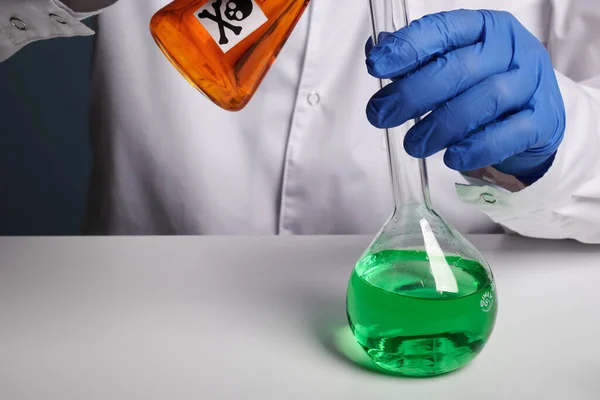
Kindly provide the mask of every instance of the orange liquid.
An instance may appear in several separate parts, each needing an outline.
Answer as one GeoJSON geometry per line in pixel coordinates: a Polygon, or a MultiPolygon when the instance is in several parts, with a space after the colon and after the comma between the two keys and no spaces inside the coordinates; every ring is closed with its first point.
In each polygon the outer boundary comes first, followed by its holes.
{"type": "MultiPolygon", "coordinates": [[[[175,0],[154,15],[150,24],[151,32],[157,44],[170,61],[189,82],[218,106],[229,111],[239,111],[245,107],[254,94],[294,28],[310,0],[254,0],[255,4],[261,9],[267,21],[240,42],[230,49],[224,51],[219,45],[219,38],[214,38],[198,19],[198,10],[206,4],[222,4],[222,7],[235,6],[228,4],[229,0],[192,0],[175,0]]],[[[228,38],[234,38],[235,34],[228,27],[242,25],[239,21],[226,19],[233,14],[222,13],[218,17],[216,9],[209,8],[213,18],[219,17],[230,26],[223,26],[223,31],[228,38]]]]}

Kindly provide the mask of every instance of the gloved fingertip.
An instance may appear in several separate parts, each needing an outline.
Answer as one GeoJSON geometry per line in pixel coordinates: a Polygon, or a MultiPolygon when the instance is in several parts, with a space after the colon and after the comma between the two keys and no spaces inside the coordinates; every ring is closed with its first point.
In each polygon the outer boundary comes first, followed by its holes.
{"type": "Polygon", "coordinates": [[[370,124],[377,128],[382,129],[386,128],[384,125],[382,115],[380,108],[376,99],[371,99],[367,105],[366,110],[366,115],[368,120],[370,124]]]}
{"type": "Polygon", "coordinates": [[[469,168],[469,162],[467,154],[458,146],[454,146],[447,149],[444,155],[444,162],[447,167],[453,170],[461,172],[476,169],[474,168],[469,168]]]}
{"type": "Polygon", "coordinates": [[[365,57],[368,57],[370,53],[374,46],[374,43],[372,35],[371,37],[369,37],[365,45],[365,57]]]}
{"type": "Polygon", "coordinates": [[[386,38],[392,34],[391,32],[383,31],[378,34],[378,43],[380,43],[386,39],[386,38]]]}
{"type": "Polygon", "coordinates": [[[367,56],[367,70],[371,76],[375,78],[382,79],[388,79],[387,72],[388,68],[385,62],[382,63],[381,60],[385,55],[388,51],[387,50],[377,46],[375,46],[367,56]]]}
{"type": "Polygon", "coordinates": [[[417,136],[413,134],[409,131],[406,135],[404,139],[403,144],[405,150],[411,157],[418,158],[423,158],[424,154],[423,153],[423,149],[422,142],[417,136]]]}
{"type": "MultiPolygon", "coordinates": [[[[373,36],[370,36],[367,41],[365,45],[365,56],[368,57],[372,51],[375,46],[375,42],[373,38],[373,36]]],[[[379,32],[377,42],[378,44],[385,40],[385,38],[386,38],[392,34],[389,32],[379,32]]]]}
{"type": "Polygon", "coordinates": [[[374,46],[369,52],[366,56],[366,62],[368,73],[374,77],[382,79],[386,78],[385,75],[385,71],[386,67],[379,62],[381,58],[385,56],[386,53],[389,53],[389,49],[384,47],[374,46]]]}
{"type": "Polygon", "coordinates": [[[392,33],[388,32],[380,32],[378,35],[377,45],[374,44],[372,36],[367,43],[366,48],[367,67],[369,74],[377,78],[383,79],[389,77],[385,76],[388,69],[386,62],[380,63],[379,61],[392,51],[390,46],[392,46],[394,41],[392,33]]]}
{"type": "Polygon", "coordinates": [[[397,79],[416,69],[419,65],[417,51],[410,45],[403,41],[398,41],[393,34],[389,34],[386,39],[376,44],[367,55],[367,63],[369,74],[380,79],[397,79]]]}

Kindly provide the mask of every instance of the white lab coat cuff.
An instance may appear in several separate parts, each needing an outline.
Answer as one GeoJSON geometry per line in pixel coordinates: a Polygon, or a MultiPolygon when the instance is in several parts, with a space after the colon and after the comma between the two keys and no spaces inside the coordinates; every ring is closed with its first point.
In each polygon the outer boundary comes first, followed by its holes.
{"type": "Polygon", "coordinates": [[[596,99],[597,91],[580,85],[558,73],[557,74],[567,113],[567,124],[564,137],[553,164],[547,173],[535,183],[517,192],[512,192],[483,180],[466,177],[470,185],[456,184],[457,194],[462,201],[475,206],[495,221],[509,230],[523,235],[541,238],[573,238],[585,242],[598,242],[600,234],[600,229],[594,227],[594,222],[589,219],[597,209],[593,205],[589,208],[585,198],[594,197],[600,185],[600,159],[598,151],[600,147],[600,103],[596,99]]]}
{"type": "Polygon", "coordinates": [[[0,0],[0,62],[5,60],[28,44],[39,40],[60,37],[91,35],[95,33],[79,20],[93,13],[78,13],[74,12],[58,0],[0,0]]]}

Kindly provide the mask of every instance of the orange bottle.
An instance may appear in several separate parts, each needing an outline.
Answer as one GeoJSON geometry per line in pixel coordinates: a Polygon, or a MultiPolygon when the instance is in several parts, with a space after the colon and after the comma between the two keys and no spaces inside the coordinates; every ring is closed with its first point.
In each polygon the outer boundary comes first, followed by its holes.
{"type": "Polygon", "coordinates": [[[156,13],[150,23],[151,32],[160,49],[185,78],[195,87],[221,108],[231,111],[238,111],[244,108],[255,92],[291,33],[310,0],[175,0],[156,13]]]}

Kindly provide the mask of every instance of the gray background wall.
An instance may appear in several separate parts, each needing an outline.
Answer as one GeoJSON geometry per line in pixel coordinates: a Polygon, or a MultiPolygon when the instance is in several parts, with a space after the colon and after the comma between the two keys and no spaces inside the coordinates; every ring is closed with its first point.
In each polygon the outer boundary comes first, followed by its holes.
{"type": "Polygon", "coordinates": [[[89,63],[93,38],[89,37],[48,40],[31,44],[0,65],[0,235],[80,235],[91,162],[88,134],[88,89],[89,63]]]}

